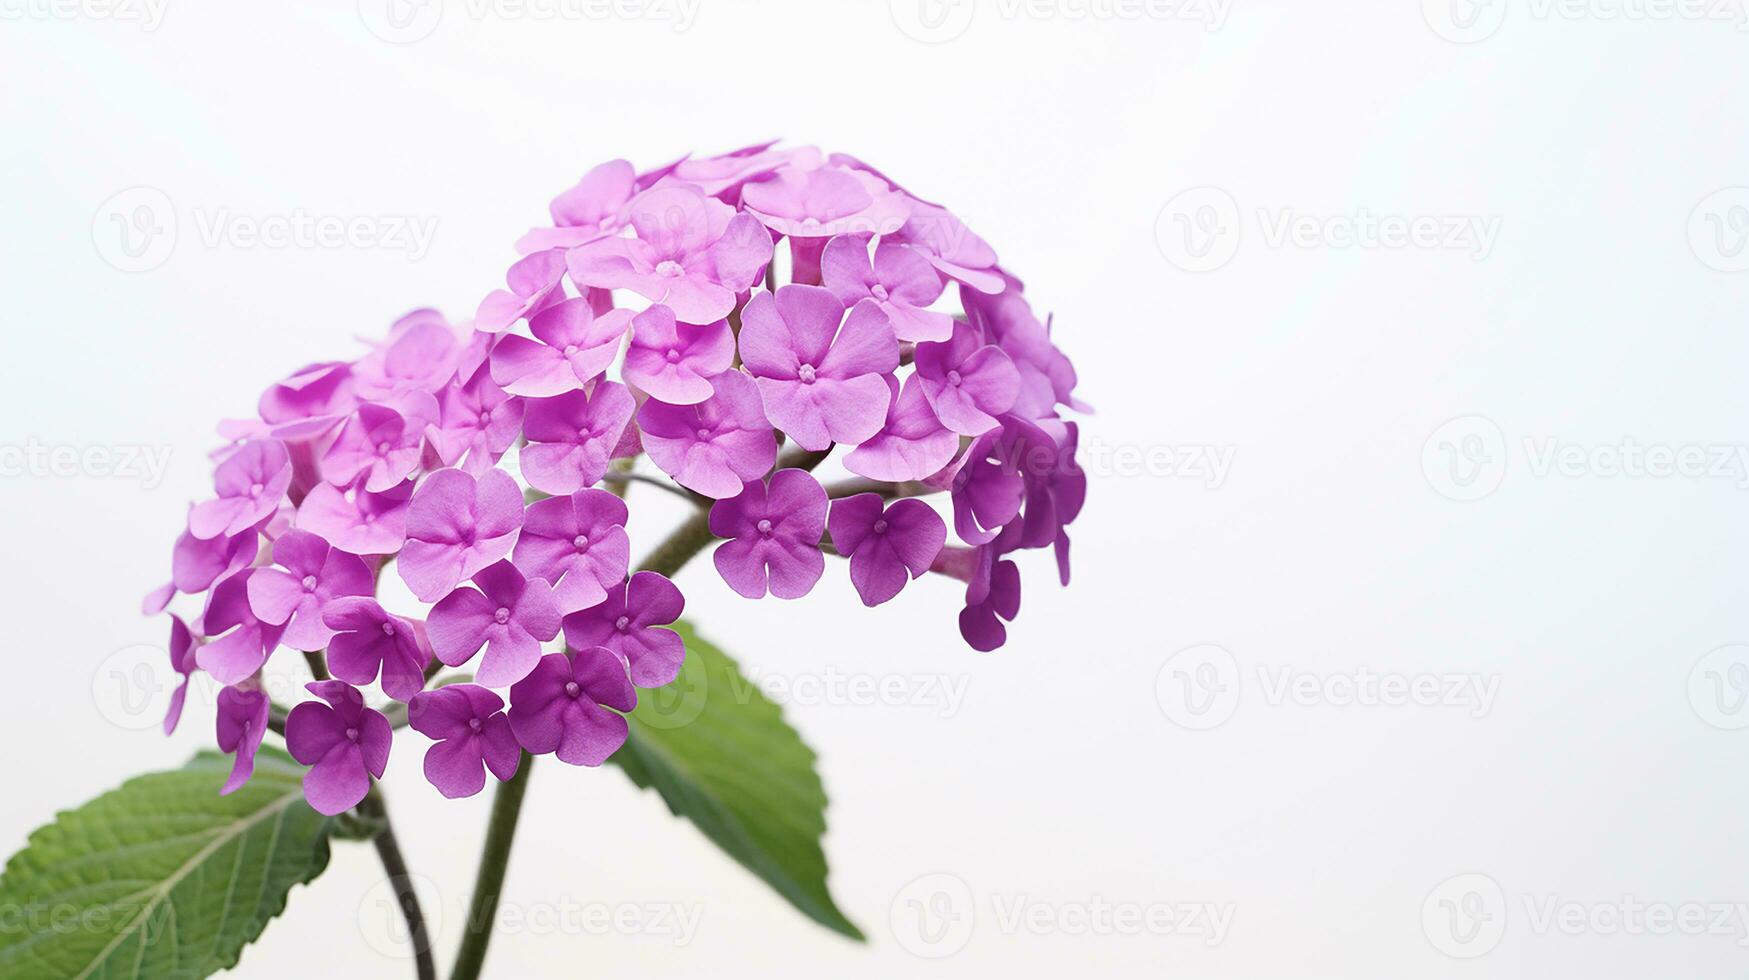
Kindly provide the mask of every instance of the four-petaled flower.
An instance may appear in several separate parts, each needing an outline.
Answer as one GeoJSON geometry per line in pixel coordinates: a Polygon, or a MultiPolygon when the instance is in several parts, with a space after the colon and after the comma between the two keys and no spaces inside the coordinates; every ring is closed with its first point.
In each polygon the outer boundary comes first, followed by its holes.
{"type": "Polygon", "coordinates": [[[285,627],[282,643],[299,651],[324,650],[334,633],[323,621],[324,610],[335,597],[372,595],[375,589],[374,574],[361,558],[333,547],[315,533],[291,529],[274,542],[273,559],[278,567],[257,568],[247,581],[247,593],[252,610],[262,622],[285,627]]]}
{"type": "Polygon", "coordinates": [[[487,768],[501,781],[510,780],[518,770],[522,751],[502,710],[504,701],[492,691],[474,684],[455,684],[417,694],[409,704],[408,722],[413,729],[435,740],[424,757],[423,768],[428,781],[448,799],[474,796],[484,787],[487,768]]]}
{"type": "Polygon", "coordinates": [[[216,741],[220,750],[235,755],[232,770],[220,791],[221,795],[229,794],[244,785],[253,774],[255,759],[268,725],[270,702],[265,692],[251,686],[227,686],[221,690],[217,698],[216,741]]]}
{"type": "Polygon", "coordinates": [[[415,490],[406,517],[407,539],[396,562],[399,573],[419,601],[434,602],[472,575],[509,554],[524,516],[523,492],[504,470],[491,469],[477,479],[459,470],[438,470],[415,490]]]}
{"type": "Polygon", "coordinates": [[[548,494],[569,494],[600,481],[637,407],[635,400],[625,385],[604,381],[597,384],[592,392],[577,390],[553,397],[530,400],[526,412],[524,432],[528,442],[519,455],[523,475],[533,487],[548,494]]]}
{"type": "Polygon", "coordinates": [[[262,439],[246,443],[217,467],[214,480],[217,498],[197,504],[189,513],[188,529],[198,539],[209,539],[224,535],[236,535],[270,518],[276,511],[292,480],[292,465],[285,446],[277,440],[262,439]]]}
{"type": "Polygon", "coordinates": [[[260,569],[246,569],[220,581],[211,592],[201,620],[200,633],[212,639],[197,648],[196,660],[199,667],[226,685],[238,683],[255,674],[279,643],[284,630],[283,626],[262,622],[254,613],[247,595],[248,582],[260,569]]]}
{"type": "Polygon", "coordinates": [[[939,472],[952,462],[959,449],[960,438],[940,422],[922,390],[920,378],[913,374],[901,387],[890,376],[886,379],[892,398],[882,430],[845,455],[844,466],[852,472],[871,479],[895,482],[923,480],[939,472]]]}
{"type": "Polygon", "coordinates": [[[541,656],[540,643],[558,636],[562,614],[547,582],[541,578],[527,579],[510,561],[500,561],[476,573],[472,579],[479,589],[460,587],[439,601],[432,610],[425,626],[433,650],[439,660],[452,667],[464,664],[485,645],[486,651],[475,674],[477,682],[490,687],[506,687],[527,675],[541,656]]]}
{"type": "Polygon", "coordinates": [[[828,522],[833,548],[849,559],[850,578],[864,604],[872,607],[895,597],[910,579],[925,574],[946,543],[946,523],[932,507],[917,499],[901,499],[887,506],[877,493],[862,493],[833,502],[828,522]]]}
{"type": "Polygon", "coordinates": [[[744,482],[764,475],[776,460],[777,441],[762,405],[760,392],[752,379],[738,371],[729,371],[711,379],[713,396],[695,405],[675,406],[650,398],[638,411],[637,420],[644,448],[654,463],[684,487],[719,500],[739,493],[744,482]]]}
{"type": "Polygon", "coordinates": [[[927,309],[943,294],[944,282],[926,257],[913,248],[885,239],[876,246],[872,263],[868,253],[868,236],[844,235],[827,242],[821,258],[822,285],[848,307],[864,299],[872,299],[888,317],[900,342],[945,341],[952,335],[954,320],[948,314],[927,309]]]}
{"type": "Polygon", "coordinates": [[[819,451],[836,442],[855,445],[876,434],[884,423],[888,392],[883,377],[899,366],[899,348],[888,319],[873,301],[859,301],[846,317],[843,304],[828,289],[794,284],[781,287],[775,294],[759,292],[746,305],[738,344],[743,362],[756,379],[768,418],[806,450],[819,451]]]}
{"type": "Polygon", "coordinates": [[[350,486],[359,482],[367,492],[380,493],[399,485],[418,468],[423,453],[426,428],[439,420],[438,402],[431,394],[420,391],[402,393],[393,404],[365,403],[346,421],[322,458],[321,467],[325,480],[337,486],[350,486]]]}
{"type": "Polygon", "coordinates": [[[668,306],[655,304],[632,319],[632,338],[622,369],[622,375],[628,383],[664,402],[674,405],[697,404],[713,394],[710,379],[730,369],[735,355],[735,337],[726,319],[703,325],[679,324],[668,306]]]}
{"type": "Polygon", "coordinates": [[[587,299],[567,299],[535,315],[530,322],[530,330],[538,341],[512,334],[504,335],[490,353],[489,376],[510,394],[531,397],[549,397],[576,390],[606,371],[618,355],[619,346],[633,317],[630,310],[613,310],[598,316],[587,299]]]}
{"type": "Polygon", "coordinates": [[[561,278],[565,270],[564,252],[556,248],[533,253],[516,262],[507,272],[508,290],[497,290],[487,296],[478,307],[475,318],[475,328],[491,333],[503,332],[520,319],[544,308],[560,291],[561,278]]]}
{"type": "Polygon", "coordinates": [[[626,580],[631,547],[625,527],[629,514],[624,500],[605,490],[590,488],[571,495],[539,500],[527,508],[524,525],[513,552],[513,560],[525,573],[553,583],[553,594],[563,614],[594,606],[606,597],[607,590],[626,580]]]}
{"type": "Polygon", "coordinates": [[[712,561],[727,584],[736,592],[748,598],[763,598],[769,592],[778,598],[791,599],[806,595],[824,572],[824,558],[819,546],[826,528],[828,500],[825,490],[808,472],[798,469],[782,469],[773,474],[768,482],[750,481],[739,496],[718,501],[711,509],[708,521],[711,534],[730,539],[717,547],[712,561]]]}
{"type": "Polygon", "coordinates": [[[669,579],[654,571],[639,571],[626,582],[609,589],[603,601],[592,607],[566,616],[562,625],[568,647],[576,651],[598,646],[607,648],[629,669],[632,682],[639,687],[660,687],[673,681],[678,675],[684,656],[684,646],[678,632],[662,628],[678,619],[684,609],[684,597],[669,579]]]}
{"type": "Polygon", "coordinates": [[[635,709],[636,693],[620,660],[609,650],[599,647],[583,647],[572,653],[557,653],[544,656],[532,672],[510,689],[509,723],[517,741],[532,754],[554,753],[564,763],[583,766],[599,766],[625,743],[628,733],[628,723],[620,713],[635,709]]]}
{"type": "Polygon", "coordinates": [[[383,714],[365,705],[359,690],[339,679],[309,683],[305,688],[327,703],[303,702],[292,708],[286,720],[286,749],[300,763],[310,767],[303,779],[304,792],[311,806],[324,815],[337,815],[357,805],[369,793],[371,777],[381,778],[386,768],[392,740],[392,727],[383,714]]]}
{"type": "Polygon", "coordinates": [[[1010,411],[1019,393],[1021,378],[1008,354],[994,344],[981,344],[976,329],[965,323],[956,323],[951,339],[943,343],[918,343],[915,353],[916,375],[937,416],[946,427],[962,435],[977,436],[998,426],[998,416],[1010,411]]]}
{"type": "Polygon", "coordinates": [[[422,689],[431,654],[417,624],[410,620],[389,613],[373,598],[366,596],[339,597],[328,604],[324,617],[327,627],[335,632],[327,649],[328,668],[334,677],[361,687],[374,682],[381,673],[383,693],[397,700],[406,701],[422,689]]]}
{"type": "Polygon", "coordinates": [[[892,190],[887,183],[869,172],[829,166],[805,168],[788,165],[768,178],[744,185],[741,195],[746,208],[773,230],[792,238],[826,238],[849,234],[890,234],[898,232],[910,214],[903,194],[892,190]]]}
{"type": "Polygon", "coordinates": [[[372,493],[357,485],[343,489],[324,483],[313,488],[297,509],[296,527],[318,535],[337,547],[357,555],[388,555],[398,552],[405,542],[407,513],[414,486],[411,480],[381,493],[372,493]]]}
{"type": "Polygon", "coordinates": [[[510,396],[494,382],[488,371],[481,370],[465,384],[452,384],[440,395],[438,421],[426,429],[430,445],[444,465],[460,464],[463,470],[477,476],[493,466],[515,440],[522,427],[524,412],[523,400],[510,396]]]}

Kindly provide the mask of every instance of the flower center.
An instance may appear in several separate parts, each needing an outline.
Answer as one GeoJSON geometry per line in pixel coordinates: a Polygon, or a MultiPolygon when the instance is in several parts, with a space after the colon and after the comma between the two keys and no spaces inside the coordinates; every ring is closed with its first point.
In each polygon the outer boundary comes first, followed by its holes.
{"type": "Polygon", "coordinates": [[[769,537],[773,531],[773,527],[772,522],[768,519],[760,519],[756,525],[756,529],[761,536],[769,537]]]}
{"type": "Polygon", "coordinates": [[[313,575],[306,575],[301,581],[302,588],[307,592],[313,592],[317,588],[318,582],[317,578],[313,575]]]}
{"type": "Polygon", "coordinates": [[[812,216],[807,216],[801,222],[804,227],[813,228],[819,227],[820,223],[819,218],[812,216]]]}
{"type": "Polygon", "coordinates": [[[478,717],[468,719],[468,725],[471,730],[476,733],[481,731],[483,723],[478,717]]]}
{"type": "Polygon", "coordinates": [[[482,411],[479,416],[479,424],[483,427],[489,425],[491,421],[491,413],[488,411],[482,411]]]}
{"type": "Polygon", "coordinates": [[[588,548],[589,544],[589,540],[586,535],[578,534],[572,541],[574,548],[577,552],[585,552],[588,548]]]}
{"type": "Polygon", "coordinates": [[[615,629],[620,632],[624,632],[628,630],[630,622],[629,617],[622,615],[615,620],[615,629]]]}
{"type": "Polygon", "coordinates": [[[264,490],[264,485],[260,483],[252,483],[250,490],[250,496],[259,496],[264,490]]]}
{"type": "Polygon", "coordinates": [[[877,520],[872,527],[875,534],[884,534],[888,529],[888,522],[883,518],[877,520]]]}
{"type": "Polygon", "coordinates": [[[578,437],[584,440],[588,440],[592,433],[590,429],[586,426],[578,429],[578,437]]]}
{"type": "Polygon", "coordinates": [[[948,384],[956,387],[961,385],[963,379],[960,373],[956,370],[950,370],[947,375],[948,384]]]}
{"type": "Polygon", "coordinates": [[[667,278],[676,278],[684,274],[684,269],[679,263],[672,260],[664,260],[656,266],[655,271],[657,275],[667,278]]]}
{"type": "Polygon", "coordinates": [[[579,349],[577,345],[572,344],[565,346],[563,352],[566,357],[571,357],[577,354],[579,349]]]}
{"type": "Polygon", "coordinates": [[[889,297],[889,293],[886,287],[882,284],[876,283],[869,288],[871,293],[877,300],[886,301],[889,297]]]}
{"type": "Polygon", "coordinates": [[[696,432],[697,438],[700,440],[708,440],[711,434],[709,429],[700,427],[696,432]]]}
{"type": "Polygon", "coordinates": [[[378,443],[376,447],[378,455],[387,455],[392,447],[388,441],[383,441],[378,443]]]}
{"type": "Polygon", "coordinates": [[[680,358],[680,351],[676,348],[669,348],[666,352],[665,356],[667,361],[670,363],[676,363],[680,358]]]}
{"type": "Polygon", "coordinates": [[[578,683],[574,681],[570,681],[565,684],[564,691],[567,696],[574,699],[578,697],[581,689],[578,683]]]}
{"type": "Polygon", "coordinates": [[[394,636],[396,633],[395,625],[391,622],[386,621],[381,624],[382,632],[387,636],[394,636]]]}
{"type": "Polygon", "coordinates": [[[817,375],[815,367],[808,364],[801,364],[798,369],[798,378],[804,384],[812,384],[816,381],[817,375]]]}
{"type": "Polygon", "coordinates": [[[505,607],[498,607],[494,613],[494,619],[498,624],[502,625],[507,623],[509,618],[509,610],[505,607]]]}
{"type": "Polygon", "coordinates": [[[357,742],[360,735],[359,729],[355,727],[350,727],[345,730],[345,736],[348,741],[357,742]]]}

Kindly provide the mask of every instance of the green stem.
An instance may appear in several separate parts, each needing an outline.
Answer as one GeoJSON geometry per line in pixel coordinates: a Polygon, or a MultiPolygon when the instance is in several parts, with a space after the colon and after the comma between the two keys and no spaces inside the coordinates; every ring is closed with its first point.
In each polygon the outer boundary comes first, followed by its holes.
{"type": "Polygon", "coordinates": [[[639,570],[655,571],[670,578],[693,557],[715,540],[709,529],[709,510],[701,510],[676,528],[642,563],[639,570]]]}
{"type": "Polygon", "coordinates": [[[525,752],[521,756],[516,774],[497,788],[469,910],[463,924],[465,931],[450,980],[478,980],[495,921],[510,852],[534,757],[525,752]]]}
{"type": "Polygon", "coordinates": [[[358,808],[362,815],[380,820],[383,828],[372,839],[409,930],[409,940],[414,950],[416,970],[419,980],[436,980],[437,973],[430,940],[418,899],[413,887],[409,871],[400,850],[381,794],[373,783],[369,792],[358,808]]]}

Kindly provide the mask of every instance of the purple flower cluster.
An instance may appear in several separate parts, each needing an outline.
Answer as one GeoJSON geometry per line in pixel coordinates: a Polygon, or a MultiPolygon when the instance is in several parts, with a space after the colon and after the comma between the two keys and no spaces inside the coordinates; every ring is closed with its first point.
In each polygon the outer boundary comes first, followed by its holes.
{"type": "MultiPolygon", "coordinates": [[[[287,748],[307,766],[306,796],[325,814],[357,806],[388,762],[394,725],[365,698],[367,686],[406,706],[407,724],[432,740],[423,765],[444,796],[466,796],[515,773],[523,751],[598,766],[624,742],[637,690],[673,682],[685,653],[674,624],[685,604],[666,576],[631,569],[625,501],[599,484],[640,457],[710,505],[715,567],[731,590],[748,597],[800,598],[822,579],[828,550],[846,558],[852,587],[867,606],[891,600],[912,580],[932,571],[967,583],[961,633],[979,651],[999,647],[1020,603],[1014,551],[1051,546],[1066,584],[1070,524],[1084,502],[1085,478],[1075,462],[1075,373],[990,247],[942,207],[921,200],[853,157],[763,145],[639,172],[623,160],[600,165],[551,202],[552,223],[521,238],[518,259],[465,325],[424,309],[405,315],[361,358],[313,364],[267,388],[255,419],[224,424],[211,498],[194,504],[172,552],[171,582],[147,598],[147,612],[163,611],[178,593],[203,597],[198,617],[172,620],[172,665],[185,678],[203,670],[226,687],[218,699],[218,743],[237,758],[227,792],[246,781],[271,714],[261,668],[278,648],[324,654],[328,672],[284,718],[287,748]],[[404,615],[379,602],[379,583],[390,567],[424,609],[404,615]],[[811,470],[837,447],[853,479],[827,489],[811,470]],[[920,495],[948,492],[957,546],[947,545],[948,521],[920,495]],[[468,668],[472,677],[442,678],[439,667],[468,668]],[[960,311],[941,309],[951,285],[960,311]]],[[[165,728],[174,728],[184,695],[180,689],[165,728]]]]}

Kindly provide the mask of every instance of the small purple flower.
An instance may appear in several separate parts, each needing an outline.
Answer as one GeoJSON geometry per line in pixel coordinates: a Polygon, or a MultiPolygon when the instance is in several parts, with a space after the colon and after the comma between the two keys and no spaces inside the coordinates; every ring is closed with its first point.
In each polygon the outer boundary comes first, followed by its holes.
{"type": "Polygon", "coordinates": [[[684,183],[666,182],[638,194],[626,207],[635,238],[604,238],[570,249],[566,258],[572,280],[580,286],[631,290],[656,303],[667,304],[684,323],[710,323],[725,317],[734,309],[737,293],[752,286],[773,254],[772,238],[756,218],[705,196],[698,188],[684,183]]]}
{"type": "Polygon", "coordinates": [[[742,359],[756,380],[769,420],[807,450],[821,451],[834,442],[856,445],[876,434],[883,425],[888,396],[883,376],[897,370],[900,352],[889,321],[873,301],[859,302],[846,317],[842,303],[828,290],[816,286],[786,285],[774,295],[760,291],[745,305],[739,343],[742,359]]]}
{"type": "Polygon", "coordinates": [[[829,166],[810,168],[787,166],[765,179],[746,184],[741,191],[744,207],[775,231],[792,238],[819,239],[848,234],[893,234],[904,225],[910,212],[903,194],[892,190],[887,183],[869,172],[829,166]]]}
{"type": "Polygon", "coordinates": [[[605,490],[586,489],[569,496],[547,498],[529,506],[513,555],[515,563],[527,574],[554,583],[554,597],[563,613],[575,612],[603,601],[608,589],[626,581],[631,546],[625,528],[629,513],[624,500],[605,490]]]}
{"type": "Polygon", "coordinates": [[[195,594],[206,591],[216,581],[249,566],[257,556],[260,537],[258,530],[251,528],[235,535],[224,535],[202,540],[185,529],[178,537],[172,550],[172,589],[187,594],[195,594]]]}
{"type": "Polygon", "coordinates": [[[764,412],[760,392],[752,379],[739,371],[728,371],[710,380],[714,395],[700,404],[685,406],[671,405],[652,398],[639,409],[637,419],[643,445],[651,460],[683,486],[715,499],[738,495],[744,482],[764,475],[775,463],[777,446],[774,431],[764,412]]]}
{"type": "Polygon", "coordinates": [[[256,755],[267,729],[270,706],[268,695],[253,687],[227,686],[221,690],[217,698],[216,741],[220,750],[235,755],[232,771],[219,793],[226,795],[242,787],[253,774],[256,755]]]}
{"type": "Polygon", "coordinates": [[[660,687],[673,681],[678,675],[685,654],[683,641],[675,631],[659,627],[675,622],[684,610],[684,597],[669,579],[653,571],[639,571],[627,582],[610,589],[602,603],[566,616],[562,624],[567,644],[573,651],[605,646],[627,666],[633,683],[639,687],[660,687]]]}
{"type": "Polygon", "coordinates": [[[459,461],[466,472],[477,476],[493,466],[515,440],[522,427],[524,412],[523,400],[509,396],[495,383],[487,371],[479,371],[465,384],[452,384],[440,395],[438,420],[426,432],[431,446],[444,466],[455,466],[459,461]]]}
{"type": "Polygon", "coordinates": [[[258,400],[258,412],[263,421],[272,425],[321,418],[336,418],[350,413],[358,403],[352,389],[352,373],[350,364],[336,361],[310,365],[268,388],[258,400]]]}
{"type": "Polygon", "coordinates": [[[914,374],[906,380],[902,389],[890,375],[886,380],[892,398],[882,430],[845,455],[844,466],[852,472],[871,479],[893,482],[923,480],[939,472],[952,462],[960,447],[959,436],[942,425],[922,390],[921,379],[914,374]]]}
{"type": "Polygon", "coordinates": [[[529,324],[536,341],[513,334],[504,335],[490,353],[490,377],[512,395],[531,397],[549,397],[579,389],[608,369],[618,355],[620,343],[633,319],[630,310],[612,310],[598,316],[588,299],[567,299],[537,314],[529,324]]]}
{"type": "Polygon", "coordinates": [[[273,558],[278,568],[257,568],[248,580],[247,593],[252,610],[262,622],[285,627],[282,643],[299,651],[318,651],[326,648],[333,633],[322,620],[326,607],[335,597],[373,595],[375,584],[373,572],[359,557],[332,547],[326,541],[309,531],[293,530],[282,535],[273,545],[273,558]]]}
{"type": "Polygon", "coordinates": [[[952,482],[952,496],[955,532],[966,544],[981,545],[992,541],[1004,526],[1018,516],[1025,492],[1025,481],[1021,472],[1028,445],[1017,424],[989,431],[973,442],[960,461],[952,482]]]}
{"type": "Polygon", "coordinates": [[[357,485],[343,489],[324,483],[313,488],[298,508],[295,524],[300,528],[320,536],[336,547],[356,555],[389,555],[399,551],[405,542],[407,514],[415,486],[411,480],[381,493],[371,493],[357,485]]]}
{"type": "Polygon", "coordinates": [[[1017,566],[1012,561],[999,558],[995,548],[986,546],[977,549],[978,565],[967,591],[967,604],[959,616],[960,630],[967,643],[979,652],[989,652],[1002,646],[1006,639],[1005,621],[1012,621],[1019,612],[1021,582],[1017,566]]]}
{"type": "Polygon", "coordinates": [[[767,482],[750,481],[739,496],[718,501],[709,513],[709,529],[715,536],[732,539],[716,547],[712,561],[727,584],[743,597],[758,599],[770,594],[788,600],[806,595],[824,572],[824,558],[819,546],[826,527],[828,500],[825,490],[808,472],[798,469],[786,469],[775,472],[767,482]]]}
{"type": "Polygon", "coordinates": [[[884,239],[876,247],[872,264],[869,257],[867,236],[846,235],[835,238],[826,244],[821,259],[822,285],[834,293],[847,307],[865,299],[872,299],[888,317],[900,342],[945,341],[951,337],[954,321],[948,314],[927,309],[943,293],[944,283],[927,258],[913,248],[884,239]]]}
{"type": "Polygon", "coordinates": [[[409,724],[413,729],[436,741],[425,754],[423,766],[427,780],[446,798],[472,797],[484,788],[486,768],[501,781],[512,779],[519,767],[521,750],[503,711],[503,700],[493,692],[475,684],[454,684],[417,694],[409,704],[409,724]]]}
{"type": "Polygon", "coordinates": [[[286,722],[286,743],[288,751],[300,763],[311,767],[304,777],[304,794],[312,807],[324,815],[337,815],[359,804],[369,792],[371,777],[381,778],[386,768],[392,741],[392,727],[383,714],[366,706],[358,689],[342,681],[332,680],[308,683],[305,688],[328,703],[304,702],[292,708],[286,722]]]}
{"type": "Polygon", "coordinates": [[[212,639],[199,647],[195,657],[198,666],[212,675],[222,684],[236,684],[255,674],[280,642],[284,627],[261,622],[253,612],[247,596],[248,582],[259,569],[246,569],[220,581],[212,590],[202,617],[200,632],[212,639]]]}
{"type": "Polygon", "coordinates": [[[918,248],[941,273],[983,293],[994,294],[1003,292],[1007,284],[996,269],[997,255],[984,240],[972,232],[955,216],[944,208],[912,198],[909,202],[910,217],[892,240],[918,248]]]}
{"type": "Polygon", "coordinates": [[[564,248],[583,244],[618,230],[625,207],[637,189],[637,177],[632,164],[622,159],[598,165],[586,173],[578,183],[553,199],[549,208],[555,227],[533,229],[517,242],[517,251],[525,253],[544,248],[564,248]]]}
{"type": "Polygon", "coordinates": [[[706,193],[732,201],[739,197],[735,193],[746,181],[761,178],[788,163],[811,167],[818,167],[823,159],[817,148],[771,149],[777,141],[769,141],[711,157],[690,157],[676,163],[672,168],[675,178],[695,184],[706,193]]]}
{"type": "Polygon", "coordinates": [[[426,427],[438,421],[439,413],[436,398],[424,392],[412,391],[398,396],[393,404],[365,403],[347,420],[321,459],[321,467],[325,480],[337,486],[349,486],[362,481],[363,490],[375,493],[385,492],[400,484],[418,469],[423,452],[426,427]]]}
{"type": "Polygon", "coordinates": [[[917,376],[937,416],[945,426],[962,435],[977,436],[998,426],[998,417],[1011,409],[1019,393],[1021,378],[1009,356],[995,345],[981,344],[976,329],[965,323],[956,323],[951,340],[943,343],[918,343],[915,354],[917,376]]]}
{"type": "Polygon", "coordinates": [[[492,468],[477,479],[462,471],[445,469],[432,473],[414,492],[406,517],[407,539],[396,562],[398,572],[420,602],[435,602],[464,580],[510,553],[524,514],[522,491],[505,471],[492,468]]]}
{"type": "Polygon", "coordinates": [[[422,689],[431,655],[417,625],[409,620],[389,613],[374,599],[367,595],[336,598],[328,604],[324,617],[327,628],[336,631],[327,648],[328,665],[333,676],[354,685],[364,686],[376,681],[380,672],[384,694],[404,702],[422,689]]]}
{"type": "Polygon", "coordinates": [[[671,405],[697,404],[713,395],[710,379],[730,369],[735,355],[735,337],[725,319],[705,325],[679,324],[668,307],[657,303],[632,319],[632,339],[621,370],[626,382],[671,405]]]}
{"type": "Polygon", "coordinates": [[[450,666],[461,666],[485,645],[486,651],[476,672],[476,681],[489,687],[505,687],[525,677],[541,656],[540,643],[558,636],[562,614],[545,579],[526,579],[511,561],[500,561],[478,572],[472,579],[479,589],[460,587],[439,601],[431,611],[425,627],[437,659],[450,666]]]}
{"type": "Polygon", "coordinates": [[[833,501],[828,525],[835,550],[849,558],[850,578],[865,605],[872,607],[894,598],[909,580],[927,572],[945,544],[947,529],[942,517],[924,501],[904,498],[886,506],[879,494],[865,493],[833,501]]]}
{"type": "Polygon", "coordinates": [[[501,333],[522,318],[543,309],[558,292],[565,265],[564,252],[556,248],[531,254],[514,263],[506,274],[508,290],[496,290],[482,301],[476,312],[475,328],[490,333],[501,333]]]}
{"type": "Polygon", "coordinates": [[[470,349],[466,344],[475,332],[470,328],[459,328],[450,324],[436,310],[420,309],[404,315],[391,326],[388,342],[358,361],[352,368],[357,397],[373,401],[386,401],[410,391],[419,391],[434,394],[443,388],[457,372],[470,349]]]}
{"type": "Polygon", "coordinates": [[[173,669],[183,678],[172,694],[163,723],[164,734],[168,735],[174,732],[184,708],[191,676],[197,666],[196,654],[198,647],[196,637],[180,617],[171,613],[171,628],[168,651],[173,669]]]}
{"type": "Polygon", "coordinates": [[[608,708],[627,713],[636,707],[636,693],[620,660],[609,650],[599,647],[585,647],[572,654],[558,653],[545,655],[530,674],[511,688],[508,717],[513,734],[524,749],[534,754],[554,753],[560,760],[571,765],[599,766],[621,747],[629,734],[626,718],[608,708]]]}
{"type": "Polygon", "coordinates": [[[580,390],[549,398],[532,399],[527,406],[524,430],[528,443],[518,455],[523,475],[532,486],[548,494],[569,494],[598,482],[605,475],[613,453],[637,408],[635,400],[625,385],[602,380],[591,393],[580,390]]]}
{"type": "Polygon", "coordinates": [[[224,535],[236,535],[271,517],[279,507],[291,482],[292,470],[289,454],[278,440],[264,439],[249,442],[218,466],[214,480],[217,498],[197,505],[189,512],[188,529],[198,539],[209,539],[224,535]]]}

